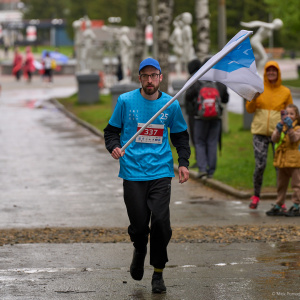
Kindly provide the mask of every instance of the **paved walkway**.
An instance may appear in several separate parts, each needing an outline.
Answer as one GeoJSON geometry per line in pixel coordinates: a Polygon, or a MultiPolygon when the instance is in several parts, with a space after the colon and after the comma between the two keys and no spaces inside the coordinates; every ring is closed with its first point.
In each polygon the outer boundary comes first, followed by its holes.
{"type": "MultiPolygon", "coordinates": [[[[229,245],[212,243],[170,244],[170,261],[165,272],[165,279],[168,290],[167,295],[151,295],[150,283],[152,270],[149,266],[149,256],[146,260],[145,278],[139,282],[133,281],[128,273],[132,252],[132,245],[124,243],[104,244],[25,244],[0,246],[0,298],[5,300],[16,299],[24,300],[31,299],[177,299],[280,299],[283,294],[291,299],[299,299],[299,242],[284,243],[234,243],[229,245]]],[[[75,77],[57,76],[52,87],[45,86],[37,76],[31,84],[15,82],[12,77],[1,76],[2,91],[0,103],[0,228],[77,227],[126,227],[128,223],[122,198],[122,182],[117,177],[118,163],[110,158],[100,138],[68,118],[46,100],[51,97],[68,96],[76,90],[75,77]]],[[[249,211],[247,201],[220,193],[216,190],[205,186],[199,181],[192,180],[181,186],[174,178],[171,205],[172,226],[192,226],[207,225],[218,226],[247,224],[273,226],[277,224],[298,225],[298,220],[291,218],[267,218],[264,213],[270,206],[271,201],[263,201],[257,211],[249,211]]]]}

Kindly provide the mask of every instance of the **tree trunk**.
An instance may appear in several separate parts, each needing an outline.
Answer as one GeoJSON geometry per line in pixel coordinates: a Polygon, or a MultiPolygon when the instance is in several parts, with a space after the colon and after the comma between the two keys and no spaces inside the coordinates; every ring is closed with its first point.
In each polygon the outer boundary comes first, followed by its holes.
{"type": "Polygon", "coordinates": [[[159,18],[158,23],[158,60],[162,69],[163,79],[160,85],[160,90],[164,92],[168,92],[169,70],[169,46],[170,28],[173,12],[173,0],[160,0],[158,6],[158,14],[159,18]]]}
{"type": "Polygon", "coordinates": [[[132,72],[131,77],[132,81],[139,83],[138,74],[139,66],[140,62],[144,59],[145,39],[145,28],[147,24],[147,18],[149,14],[148,11],[148,1],[146,0],[137,0],[137,15],[135,39],[135,46],[134,44],[135,49],[133,63],[132,72]]]}
{"type": "Polygon", "coordinates": [[[226,15],[226,0],[218,0],[218,45],[219,51],[224,47],[227,42],[227,34],[226,30],[227,26],[226,15]]]}
{"type": "Polygon", "coordinates": [[[208,56],[210,47],[210,35],[209,37],[210,29],[209,8],[209,0],[196,0],[195,6],[195,10],[197,29],[197,42],[196,53],[199,59],[202,60],[207,56],[208,56]]]}

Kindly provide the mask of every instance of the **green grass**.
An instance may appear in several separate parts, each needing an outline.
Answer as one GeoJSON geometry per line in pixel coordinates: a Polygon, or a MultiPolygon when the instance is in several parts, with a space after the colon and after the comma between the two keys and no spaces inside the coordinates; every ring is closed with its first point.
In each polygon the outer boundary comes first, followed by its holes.
{"type": "Polygon", "coordinates": [[[112,112],[111,95],[101,95],[99,98],[99,102],[94,104],[86,105],[78,103],[78,98],[76,94],[68,98],[58,99],[59,102],[64,105],[68,110],[81,119],[91,124],[95,127],[101,131],[105,128],[110,118],[112,112]]]}
{"type": "MultiPolygon", "coordinates": [[[[222,135],[222,150],[218,153],[217,164],[217,168],[214,177],[218,180],[238,189],[243,190],[252,190],[253,185],[252,181],[255,164],[252,142],[252,136],[251,132],[242,128],[243,120],[243,116],[238,114],[228,113],[229,127],[229,132],[222,135]]],[[[263,189],[268,190],[272,190],[276,185],[276,176],[275,169],[272,164],[272,156],[273,158],[271,147],[269,149],[267,167],[264,173],[263,189]]],[[[191,166],[194,161],[194,149],[192,155],[191,166]]]]}
{"type": "MultiPolygon", "coordinates": [[[[59,47],[49,46],[42,46],[38,45],[40,46],[31,46],[32,52],[35,54],[42,54],[43,50],[53,51],[56,50],[61,53],[69,57],[72,57],[73,53],[73,46],[63,46],[59,47]]],[[[26,46],[20,46],[19,48],[21,52],[21,53],[25,53],[26,46]]]]}
{"type": "MultiPolygon", "coordinates": [[[[247,191],[251,192],[253,189],[253,174],[255,165],[253,148],[252,143],[252,136],[251,132],[242,128],[243,120],[243,115],[228,112],[229,132],[222,135],[222,147],[221,152],[218,150],[217,167],[214,178],[239,190],[247,191]]],[[[276,183],[276,173],[272,163],[273,156],[271,146],[269,148],[267,166],[264,173],[263,184],[263,191],[275,191],[276,183]]],[[[194,147],[191,147],[190,167],[196,162],[195,157],[195,152],[194,147]]],[[[172,151],[175,163],[177,161],[178,157],[175,149],[173,147],[172,151]]],[[[198,169],[190,169],[196,171],[198,169]]]]}
{"type": "Polygon", "coordinates": [[[282,84],[285,86],[297,87],[300,88],[300,78],[299,78],[295,80],[286,80],[282,81],[282,84]]]}
{"type": "MultiPolygon", "coordinates": [[[[253,191],[253,186],[252,179],[255,166],[251,132],[247,130],[243,130],[243,116],[238,114],[228,113],[229,128],[229,132],[222,135],[222,151],[218,155],[217,168],[214,177],[218,180],[240,190],[253,191]]],[[[69,98],[62,99],[58,99],[66,108],[81,119],[93,125],[101,131],[106,127],[112,113],[111,95],[100,95],[98,103],[91,105],[86,105],[78,104],[77,94],[69,98]]],[[[272,162],[272,151],[270,146],[269,149],[267,165],[264,173],[263,184],[263,192],[275,191],[276,183],[276,174],[272,162]]],[[[300,87],[300,79],[296,80],[284,81],[284,85],[300,87]]],[[[192,154],[190,160],[190,165],[195,164],[195,152],[192,147],[192,154]]],[[[172,149],[174,158],[174,162],[177,163],[177,156],[176,149],[172,149]]]]}

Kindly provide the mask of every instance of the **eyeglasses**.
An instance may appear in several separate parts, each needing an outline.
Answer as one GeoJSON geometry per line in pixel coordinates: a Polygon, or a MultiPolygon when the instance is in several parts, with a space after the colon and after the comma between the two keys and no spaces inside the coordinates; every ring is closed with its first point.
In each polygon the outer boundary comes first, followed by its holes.
{"type": "Polygon", "coordinates": [[[149,75],[147,74],[140,74],[140,77],[142,81],[147,81],[149,78],[150,76],[152,81],[153,79],[153,81],[158,79],[158,78],[161,74],[154,73],[149,75]]]}

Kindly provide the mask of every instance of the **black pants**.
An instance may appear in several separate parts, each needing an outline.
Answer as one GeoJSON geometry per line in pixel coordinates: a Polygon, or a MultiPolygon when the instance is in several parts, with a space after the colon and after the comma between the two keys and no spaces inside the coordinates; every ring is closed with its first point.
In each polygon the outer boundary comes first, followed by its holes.
{"type": "Polygon", "coordinates": [[[171,182],[172,178],[163,178],[149,181],[131,181],[125,180],[123,181],[124,193],[124,199],[130,223],[128,228],[128,232],[135,248],[144,250],[148,242],[148,236],[150,232],[150,264],[156,268],[164,268],[167,261],[168,263],[167,246],[172,236],[172,232],[170,222],[170,212],[169,208],[171,192],[171,182]],[[149,229],[149,223],[151,219],[151,229],[149,229]]]}
{"type": "Polygon", "coordinates": [[[16,72],[16,80],[19,81],[21,77],[21,70],[20,70],[16,72]]]}
{"type": "Polygon", "coordinates": [[[52,69],[45,69],[44,76],[44,77],[48,77],[49,82],[52,82],[52,69]]]}
{"type": "Polygon", "coordinates": [[[31,71],[27,71],[27,77],[28,75],[27,81],[30,82],[31,82],[32,76],[32,72],[31,71]]]}

